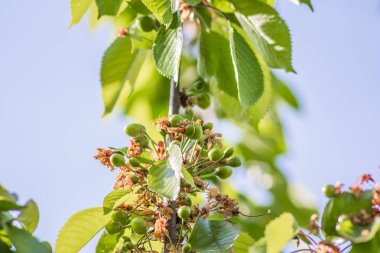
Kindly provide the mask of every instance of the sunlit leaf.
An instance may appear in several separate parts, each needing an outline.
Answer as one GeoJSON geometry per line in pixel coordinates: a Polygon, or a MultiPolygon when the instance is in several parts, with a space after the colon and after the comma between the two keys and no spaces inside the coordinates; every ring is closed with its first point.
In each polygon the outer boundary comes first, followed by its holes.
{"type": "MultiPolygon", "coordinates": [[[[27,231],[11,226],[6,229],[8,235],[10,240],[11,240],[18,253],[51,253],[50,249],[40,242],[29,233],[27,231]]],[[[70,252],[65,252],[68,253],[70,252]]]]}
{"type": "Polygon", "coordinates": [[[177,177],[175,172],[167,160],[163,160],[153,165],[149,170],[148,179],[148,185],[150,189],[160,195],[169,199],[176,199],[180,190],[180,178],[177,177]]]}
{"type": "Polygon", "coordinates": [[[191,244],[193,249],[200,253],[213,252],[228,252],[233,246],[234,241],[238,236],[240,231],[237,226],[230,223],[226,221],[214,220],[209,220],[199,219],[196,224],[195,224],[189,239],[189,243],[191,244]]]}
{"type": "Polygon", "coordinates": [[[311,1],[312,0],[291,0],[291,2],[293,2],[297,4],[303,4],[307,5],[310,9],[312,11],[314,11],[311,1]]]}
{"type": "Polygon", "coordinates": [[[110,215],[103,215],[103,207],[97,207],[83,210],[73,215],[64,225],[60,231],[56,240],[55,253],[76,253],[86,245],[107,223],[110,219],[110,215]]]}
{"type": "Polygon", "coordinates": [[[118,243],[120,236],[120,234],[112,235],[105,233],[103,233],[100,238],[96,247],[96,253],[112,253],[116,247],[118,243]]]}
{"type": "Polygon", "coordinates": [[[159,30],[155,41],[153,47],[153,54],[156,67],[159,73],[164,76],[168,78],[177,82],[179,77],[180,65],[183,41],[182,28],[178,23],[177,25],[173,25],[168,28],[162,27],[159,30]]]}
{"type": "Polygon", "coordinates": [[[234,248],[233,246],[234,252],[235,253],[245,253],[249,252],[249,248],[255,243],[255,240],[245,232],[241,232],[234,242],[234,248]]]}
{"type": "Polygon", "coordinates": [[[33,233],[37,227],[39,220],[39,212],[37,204],[32,200],[29,200],[25,205],[25,207],[21,209],[20,213],[17,219],[28,232],[33,233]]]}
{"type": "Polygon", "coordinates": [[[98,9],[98,18],[100,18],[102,16],[116,16],[120,8],[121,4],[123,0],[96,0],[96,2],[98,9]]]}
{"type": "Polygon", "coordinates": [[[109,213],[114,209],[115,205],[116,202],[123,197],[129,194],[130,194],[130,190],[118,189],[117,189],[113,191],[106,196],[103,201],[103,210],[104,214],[108,214],[109,213]]]}
{"type": "Polygon", "coordinates": [[[71,13],[72,17],[70,27],[78,23],[82,18],[89,8],[91,4],[94,0],[70,0],[71,13]]]}
{"type": "Polygon", "coordinates": [[[171,24],[172,20],[172,4],[171,0],[142,0],[142,1],[145,5],[161,23],[168,27],[171,24]]]}

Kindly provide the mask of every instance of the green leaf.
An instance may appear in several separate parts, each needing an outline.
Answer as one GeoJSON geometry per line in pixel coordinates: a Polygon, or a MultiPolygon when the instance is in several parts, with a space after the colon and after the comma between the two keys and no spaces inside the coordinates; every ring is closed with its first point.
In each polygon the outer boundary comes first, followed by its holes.
{"type": "Polygon", "coordinates": [[[96,2],[98,9],[98,18],[102,17],[103,16],[116,16],[120,8],[121,4],[123,0],[96,0],[96,2]]]}
{"type": "Polygon", "coordinates": [[[292,66],[292,49],[290,33],[285,21],[281,18],[275,9],[268,5],[257,1],[240,1],[234,0],[234,4],[240,13],[235,14],[243,28],[254,43],[267,64],[270,68],[278,68],[286,70],[288,72],[295,72],[292,66]]]}
{"type": "Polygon", "coordinates": [[[86,245],[107,223],[110,219],[110,215],[103,215],[102,207],[97,207],[83,210],[73,215],[64,225],[60,231],[56,240],[55,253],[76,253],[86,245]]]}
{"type": "Polygon", "coordinates": [[[171,24],[173,18],[172,13],[172,4],[171,0],[142,0],[142,1],[145,5],[153,14],[159,21],[167,27],[171,24]]]}
{"type": "Polygon", "coordinates": [[[189,239],[189,242],[192,246],[193,250],[199,251],[201,253],[206,252],[210,253],[211,252],[228,252],[233,246],[235,240],[238,236],[240,231],[237,226],[226,221],[216,220],[206,220],[201,218],[195,224],[189,239]]]}
{"type": "Polygon", "coordinates": [[[33,233],[37,227],[39,220],[39,212],[37,204],[32,200],[29,200],[26,204],[24,208],[22,208],[19,215],[17,219],[28,232],[33,233]]]}
{"type": "Polygon", "coordinates": [[[206,29],[202,29],[199,40],[199,49],[197,65],[198,73],[204,80],[209,82],[213,77],[216,79],[218,87],[229,95],[236,98],[238,97],[238,93],[237,86],[235,78],[234,68],[232,58],[230,51],[230,47],[228,39],[216,32],[210,31],[206,31],[206,29]]]}
{"type": "Polygon", "coordinates": [[[298,4],[303,4],[307,5],[310,9],[312,11],[314,11],[311,1],[312,0],[291,0],[291,2],[298,4]]]}
{"type": "Polygon", "coordinates": [[[70,0],[70,4],[71,10],[72,19],[70,24],[70,28],[71,27],[79,22],[82,18],[85,13],[86,13],[90,6],[93,1],[94,0],[70,0]]]}
{"type": "Polygon", "coordinates": [[[171,199],[176,199],[180,190],[180,179],[176,176],[175,172],[170,165],[169,161],[163,160],[151,166],[149,170],[148,179],[148,185],[151,190],[164,197],[171,199]]]}
{"type": "Polygon", "coordinates": [[[19,210],[23,207],[16,203],[14,199],[8,198],[9,197],[0,196],[0,211],[17,210],[19,210]]]}
{"type": "Polygon", "coordinates": [[[348,215],[352,215],[356,214],[362,210],[364,210],[368,213],[371,213],[372,201],[373,194],[372,191],[363,191],[360,198],[357,198],[352,194],[348,192],[341,193],[341,194],[330,199],[325,207],[321,221],[322,225],[322,230],[325,236],[334,236],[338,235],[336,228],[337,223],[339,216],[344,214],[348,215]]]}
{"type": "Polygon", "coordinates": [[[280,253],[282,250],[297,233],[298,229],[297,224],[293,216],[289,213],[284,213],[277,218],[273,220],[266,226],[265,230],[265,234],[267,249],[267,253],[280,253]]]}
{"type": "Polygon", "coordinates": [[[106,196],[103,201],[103,213],[106,214],[110,213],[114,208],[115,206],[115,204],[118,200],[127,195],[130,193],[130,190],[118,189],[113,191],[106,196]]]}
{"type": "Polygon", "coordinates": [[[241,34],[229,24],[230,44],[231,52],[234,65],[235,76],[237,83],[239,100],[244,110],[246,110],[255,104],[259,100],[262,95],[264,91],[264,79],[260,64],[255,54],[252,49],[241,34]]]}
{"type": "Polygon", "coordinates": [[[289,85],[282,80],[281,80],[274,75],[272,73],[272,84],[274,88],[276,94],[280,96],[285,102],[295,109],[299,109],[300,107],[300,105],[296,96],[293,92],[289,87],[289,85]]]}
{"type": "Polygon", "coordinates": [[[241,232],[234,242],[234,253],[245,253],[249,252],[249,248],[254,245],[255,241],[250,235],[244,232],[241,232]]]}
{"type": "Polygon", "coordinates": [[[175,175],[179,180],[182,175],[182,171],[183,163],[182,154],[181,150],[179,146],[175,144],[173,144],[169,146],[168,153],[168,160],[172,169],[174,170],[175,175]]]}
{"type": "Polygon", "coordinates": [[[6,230],[9,237],[12,242],[18,253],[51,253],[51,252],[44,244],[40,242],[29,233],[27,231],[14,227],[8,227],[6,230]]]}
{"type": "Polygon", "coordinates": [[[151,13],[149,9],[143,4],[141,0],[130,0],[129,2],[128,0],[128,5],[132,7],[136,12],[141,14],[144,15],[150,15],[151,13]]]}
{"type": "Polygon", "coordinates": [[[128,89],[128,83],[133,87],[140,69],[142,63],[145,57],[145,52],[140,50],[132,52],[132,47],[130,37],[116,39],[106,51],[103,57],[101,69],[101,75],[102,95],[105,108],[103,117],[112,111],[119,100],[125,100],[131,92],[128,89]]]}
{"type": "Polygon", "coordinates": [[[182,169],[182,176],[185,181],[189,184],[194,187],[196,187],[195,185],[193,176],[189,173],[187,169],[183,166],[182,169]]]}
{"type": "Polygon", "coordinates": [[[185,0],[183,1],[192,6],[195,6],[201,3],[201,0],[185,0]]]}
{"type": "Polygon", "coordinates": [[[169,28],[161,27],[158,32],[156,39],[153,46],[153,54],[156,67],[159,73],[164,76],[176,82],[178,82],[179,73],[180,69],[180,64],[182,49],[183,42],[182,27],[178,24],[169,28]]]}
{"type": "Polygon", "coordinates": [[[112,235],[105,233],[103,233],[98,242],[96,249],[96,253],[112,253],[114,250],[119,240],[120,236],[120,234],[112,235]]]}

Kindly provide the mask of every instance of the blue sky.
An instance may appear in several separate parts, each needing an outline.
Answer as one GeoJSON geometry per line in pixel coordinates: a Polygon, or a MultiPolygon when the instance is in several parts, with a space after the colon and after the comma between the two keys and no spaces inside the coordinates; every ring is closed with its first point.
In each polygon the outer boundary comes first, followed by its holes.
{"type": "MultiPolygon", "coordinates": [[[[99,205],[104,195],[111,190],[114,175],[110,174],[93,159],[95,147],[113,145],[120,146],[128,140],[121,132],[126,119],[118,116],[101,119],[102,106],[98,74],[101,56],[111,40],[111,32],[106,26],[91,32],[86,20],[72,29],[68,29],[70,21],[69,0],[53,1],[42,0],[37,3],[31,1],[3,3],[0,19],[0,127],[0,158],[1,183],[19,194],[22,200],[32,197],[39,203],[41,214],[41,221],[37,231],[38,236],[52,242],[66,219],[77,210],[99,205]]],[[[292,30],[294,51],[294,65],[299,75],[288,74],[284,75],[301,99],[303,109],[299,112],[294,112],[286,108],[282,108],[289,148],[289,152],[278,160],[291,182],[301,183],[315,196],[320,206],[324,201],[319,189],[326,183],[340,180],[350,184],[365,172],[370,172],[379,180],[380,150],[380,87],[379,83],[380,61],[380,2],[373,0],[362,1],[322,0],[314,3],[315,13],[311,13],[305,6],[298,7],[285,0],[279,0],[277,8],[292,30]]],[[[93,252],[90,247],[82,252],[93,252]]]]}

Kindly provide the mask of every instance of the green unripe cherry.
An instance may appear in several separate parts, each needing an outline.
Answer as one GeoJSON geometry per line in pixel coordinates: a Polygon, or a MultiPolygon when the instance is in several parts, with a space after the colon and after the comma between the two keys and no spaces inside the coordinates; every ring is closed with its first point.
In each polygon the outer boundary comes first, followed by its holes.
{"type": "Polygon", "coordinates": [[[134,167],[138,167],[140,164],[140,162],[137,158],[133,157],[129,159],[129,163],[134,167]]]}
{"type": "Polygon", "coordinates": [[[212,148],[208,153],[208,157],[211,161],[216,162],[222,159],[224,154],[223,155],[223,151],[219,148],[212,148]]]}
{"type": "Polygon", "coordinates": [[[145,148],[149,146],[149,140],[147,136],[143,135],[141,135],[134,137],[134,140],[139,144],[141,148],[145,148]]]}
{"type": "Polygon", "coordinates": [[[111,234],[116,234],[120,232],[121,232],[122,228],[122,227],[121,223],[117,223],[113,221],[109,222],[105,227],[105,229],[107,233],[113,235],[111,234]]]}
{"type": "Polygon", "coordinates": [[[190,124],[186,126],[185,131],[185,135],[189,138],[191,138],[194,134],[195,130],[195,126],[192,124],[190,124]]]}
{"type": "Polygon", "coordinates": [[[190,252],[192,248],[191,244],[190,243],[186,243],[182,248],[183,252],[186,253],[190,252]]]}
{"type": "Polygon", "coordinates": [[[323,192],[326,197],[331,198],[335,195],[335,187],[332,185],[325,185],[322,189],[323,192]]]}
{"type": "Polygon", "coordinates": [[[211,102],[211,99],[209,95],[207,94],[204,94],[197,96],[197,105],[202,109],[206,109],[210,106],[211,102]]]}
{"type": "Polygon", "coordinates": [[[226,166],[225,166],[218,168],[217,176],[222,179],[226,179],[230,177],[232,174],[233,173],[231,168],[226,166]]]}
{"type": "Polygon", "coordinates": [[[124,243],[127,242],[131,242],[131,239],[127,236],[123,236],[122,239],[124,243]]]}
{"type": "Polygon", "coordinates": [[[125,160],[123,156],[117,153],[113,154],[112,154],[110,158],[110,161],[113,166],[120,167],[125,165],[125,160]]]}
{"type": "Polygon", "coordinates": [[[147,225],[144,219],[140,218],[141,217],[137,217],[133,219],[132,219],[131,223],[131,227],[134,232],[138,234],[145,234],[147,231],[147,225]]]}
{"type": "Polygon", "coordinates": [[[241,166],[241,159],[238,157],[234,157],[230,159],[229,159],[226,164],[229,166],[233,167],[237,167],[241,166]]]}
{"type": "Polygon", "coordinates": [[[121,210],[120,210],[113,212],[113,213],[111,217],[112,220],[116,223],[121,222],[119,223],[123,223],[128,217],[128,214],[125,212],[121,210]]]}
{"type": "Polygon", "coordinates": [[[134,174],[131,178],[131,181],[134,183],[132,184],[137,184],[139,181],[137,176],[135,175],[134,174]]]}
{"type": "Polygon", "coordinates": [[[140,124],[135,123],[131,123],[133,124],[126,125],[124,129],[124,131],[127,135],[132,137],[136,137],[142,134],[146,131],[144,126],[140,124]]]}
{"type": "Polygon", "coordinates": [[[155,26],[155,20],[148,16],[142,16],[139,20],[139,25],[142,30],[146,32],[149,32],[153,30],[155,26]]]}
{"type": "Polygon", "coordinates": [[[199,124],[195,124],[194,126],[194,130],[195,130],[193,135],[190,137],[188,137],[194,140],[197,140],[201,138],[203,133],[203,129],[202,128],[199,124]]]}
{"type": "Polygon", "coordinates": [[[189,207],[187,206],[181,206],[178,210],[177,215],[178,213],[178,217],[182,218],[180,219],[185,219],[185,220],[189,218],[191,211],[189,207]]]}
{"type": "Polygon", "coordinates": [[[231,146],[227,148],[224,150],[224,157],[222,158],[228,158],[232,156],[234,152],[234,147],[231,146]]]}
{"type": "Polygon", "coordinates": [[[123,247],[127,250],[132,250],[134,247],[133,243],[130,241],[129,241],[125,243],[123,247]]]}
{"type": "Polygon", "coordinates": [[[208,123],[204,124],[202,128],[204,129],[202,130],[207,130],[205,129],[212,130],[213,128],[213,123],[211,122],[206,122],[208,123]]]}
{"type": "Polygon", "coordinates": [[[174,114],[170,116],[169,119],[170,126],[175,127],[179,125],[184,119],[183,117],[177,114],[174,114]]]}

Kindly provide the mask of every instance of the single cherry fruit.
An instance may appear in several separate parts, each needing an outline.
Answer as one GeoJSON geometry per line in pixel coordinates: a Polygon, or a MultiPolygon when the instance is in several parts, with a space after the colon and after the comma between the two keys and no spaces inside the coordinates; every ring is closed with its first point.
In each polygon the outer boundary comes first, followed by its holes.
{"type": "Polygon", "coordinates": [[[174,114],[170,116],[169,119],[170,126],[175,127],[177,127],[184,119],[183,117],[177,114],[174,114]]]}
{"type": "Polygon", "coordinates": [[[125,236],[123,236],[122,239],[124,243],[127,242],[131,242],[131,239],[129,237],[125,236]]]}
{"type": "Polygon", "coordinates": [[[230,177],[232,174],[232,169],[230,167],[224,166],[219,168],[218,169],[217,176],[222,179],[226,179],[230,177]]]}
{"type": "Polygon", "coordinates": [[[199,124],[195,124],[194,126],[194,130],[195,130],[193,135],[190,138],[194,140],[197,140],[201,138],[203,133],[203,129],[202,128],[199,124]]]}
{"type": "Polygon", "coordinates": [[[132,250],[134,247],[133,243],[130,241],[129,241],[124,244],[124,248],[127,250],[132,250]]]}
{"type": "Polygon", "coordinates": [[[192,124],[188,125],[187,125],[185,129],[185,135],[189,138],[191,138],[194,134],[195,130],[195,126],[192,124]]]}
{"type": "Polygon", "coordinates": [[[234,152],[234,147],[231,146],[229,147],[228,148],[224,150],[224,157],[222,158],[228,158],[232,156],[234,152]]]}
{"type": "Polygon", "coordinates": [[[124,131],[127,135],[132,137],[136,137],[142,134],[146,131],[144,126],[140,124],[134,123],[133,123],[126,126],[125,125],[124,131]]]}
{"type": "Polygon", "coordinates": [[[190,243],[186,243],[182,248],[183,252],[187,253],[191,251],[192,247],[190,243]]]}
{"type": "Polygon", "coordinates": [[[204,94],[197,96],[197,105],[202,109],[206,109],[210,106],[211,102],[211,99],[209,95],[207,94],[204,94]]]}
{"type": "Polygon", "coordinates": [[[140,162],[137,158],[133,157],[131,159],[130,157],[129,163],[134,167],[138,167],[140,164],[140,162]]]}
{"type": "Polygon", "coordinates": [[[232,158],[227,161],[227,165],[233,167],[237,167],[241,166],[241,159],[238,157],[234,157],[232,158]]]}
{"type": "Polygon", "coordinates": [[[178,213],[178,217],[182,218],[180,219],[185,219],[185,220],[189,218],[191,211],[189,207],[187,206],[181,206],[178,210],[177,215],[178,213]]]}
{"type": "Polygon", "coordinates": [[[224,154],[223,155],[223,151],[219,148],[213,148],[209,151],[208,156],[211,161],[212,161],[216,162],[222,159],[224,154]]]}
{"type": "Polygon", "coordinates": [[[131,227],[134,232],[138,234],[145,234],[147,230],[147,225],[144,219],[140,218],[141,217],[137,217],[133,219],[132,219],[131,223],[131,227]]]}
{"type": "Polygon", "coordinates": [[[325,185],[322,189],[323,192],[326,197],[331,198],[335,195],[335,187],[332,185],[325,185]]]}
{"type": "Polygon", "coordinates": [[[147,136],[143,135],[139,135],[139,136],[134,137],[134,140],[139,144],[141,148],[147,148],[149,145],[149,140],[147,136]]]}
{"type": "Polygon", "coordinates": [[[125,212],[121,210],[118,210],[114,212],[113,213],[111,217],[112,220],[116,223],[121,222],[119,223],[123,223],[128,217],[128,214],[125,212]]]}
{"type": "Polygon", "coordinates": [[[204,124],[202,128],[204,129],[202,130],[206,130],[207,129],[211,131],[213,128],[213,123],[211,122],[206,122],[208,123],[204,124]]]}
{"type": "Polygon", "coordinates": [[[113,166],[120,167],[125,165],[125,160],[123,156],[117,153],[115,153],[111,155],[110,160],[110,161],[113,166]]]}
{"type": "Polygon", "coordinates": [[[149,32],[153,30],[155,25],[155,19],[154,21],[151,17],[147,16],[144,16],[139,19],[139,25],[142,30],[146,32],[149,32]]]}
{"type": "Polygon", "coordinates": [[[135,175],[134,174],[131,178],[131,181],[134,183],[132,184],[137,184],[139,181],[138,177],[135,175]]]}
{"type": "Polygon", "coordinates": [[[121,232],[122,228],[122,227],[121,223],[117,223],[113,221],[109,222],[105,227],[105,229],[107,233],[113,235],[111,234],[116,234],[120,232],[121,232]]]}

